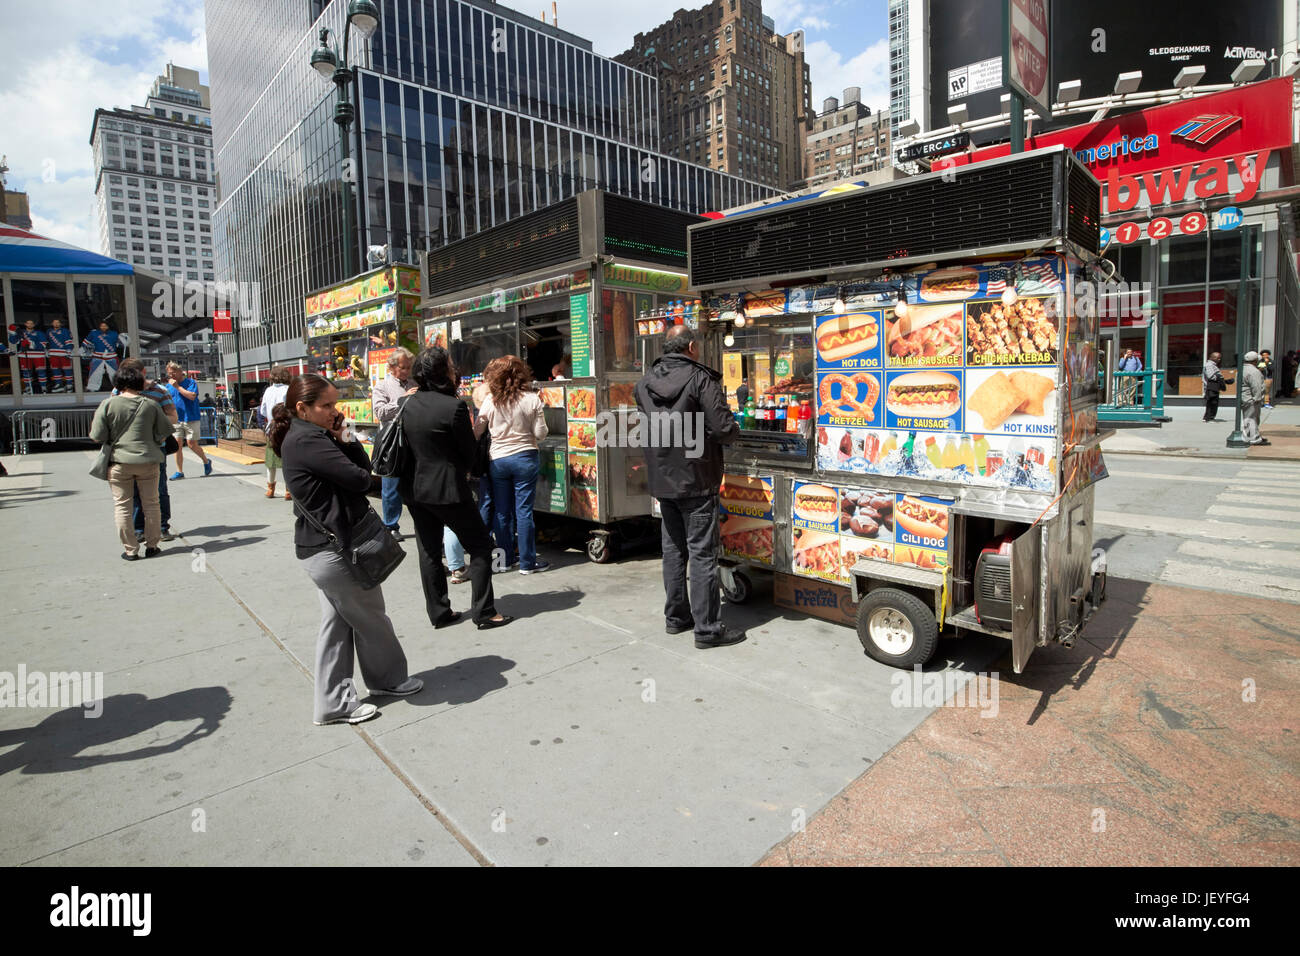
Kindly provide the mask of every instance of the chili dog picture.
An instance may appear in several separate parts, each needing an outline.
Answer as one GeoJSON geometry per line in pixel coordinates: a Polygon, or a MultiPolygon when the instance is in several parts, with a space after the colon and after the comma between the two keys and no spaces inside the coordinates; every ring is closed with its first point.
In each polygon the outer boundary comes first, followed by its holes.
{"type": "Polygon", "coordinates": [[[944,268],[927,274],[922,280],[919,291],[920,300],[927,302],[943,302],[966,299],[975,295],[980,291],[981,285],[980,275],[975,269],[967,267],[944,268]]]}
{"type": "Polygon", "coordinates": [[[962,394],[961,381],[955,373],[936,371],[889,374],[885,402],[888,414],[887,428],[961,431],[960,414],[962,407],[962,394]]]}
{"type": "Polygon", "coordinates": [[[954,367],[962,365],[964,306],[960,303],[949,304],[912,306],[904,317],[893,316],[886,323],[886,360],[889,368],[954,367]]]}
{"type": "Polygon", "coordinates": [[[758,477],[724,474],[719,493],[721,507],[724,514],[770,518],[773,499],[773,479],[769,477],[758,477]]]}
{"type": "Polygon", "coordinates": [[[946,550],[949,525],[949,502],[929,497],[898,494],[894,510],[898,544],[935,549],[946,550]]]}
{"type": "Polygon", "coordinates": [[[879,342],[880,322],[879,313],[862,312],[833,316],[818,322],[815,335],[818,365],[848,369],[874,369],[880,366],[879,342]]]}

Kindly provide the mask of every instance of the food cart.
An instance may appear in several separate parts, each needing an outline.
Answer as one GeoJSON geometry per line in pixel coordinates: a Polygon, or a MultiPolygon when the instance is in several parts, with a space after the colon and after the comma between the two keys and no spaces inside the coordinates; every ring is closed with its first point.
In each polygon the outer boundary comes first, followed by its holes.
{"type": "Polygon", "coordinates": [[[722,369],[729,396],[746,426],[728,452],[720,496],[724,595],[734,602],[749,598],[757,573],[772,574],[775,603],[855,626],[867,655],[900,668],[924,665],[934,654],[939,636],[981,631],[1010,639],[1015,672],[1048,640],[1071,644],[1105,594],[1105,552],[1093,547],[1093,483],[1105,476],[1097,424],[1097,320],[1074,306],[1098,259],[1099,185],[1068,151],[1053,149],[895,183],[741,212],[690,228],[690,288],[700,296],[709,362],[722,369]],[[757,410],[747,413],[733,402],[743,381],[757,410]],[[790,406],[811,404],[814,417],[791,419],[790,406]]]}
{"type": "Polygon", "coordinates": [[[304,301],[308,340],[309,370],[327,376],[340,392],[338,406],[369,451],[378,428],[371,407],[371,390],[387,373],[387,361],[395,348],[404,347],[415,353],[419,348],[417,309],[420,291],[420,272],[413,266],[389,265],[310,294],[304,301]]]}
{"type": "Polygon", "coordinates": [[[420,332],[423,342],[446,341],[461,379],[476,380],[495,357],[517,354],[530,366],[546,410],[549,435],[540,444],[540,472],[535,510],[580,522],[588,557],[599,564],[612,560],[620,544],[659,539],[658,523],[652,520],[644,453],[616,439],[636,409],[633,388],[659,353],[665,316],[677,310],[683,319],[691,303],[686,293],[686,228],[700,218],[594,189],[426,254],[420,332]]]}

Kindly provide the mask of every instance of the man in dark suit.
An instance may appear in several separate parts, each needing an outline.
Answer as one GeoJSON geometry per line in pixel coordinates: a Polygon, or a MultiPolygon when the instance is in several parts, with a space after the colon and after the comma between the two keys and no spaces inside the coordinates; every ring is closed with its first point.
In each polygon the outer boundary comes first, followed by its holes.
{"type": "Polygon", "coordinates": [[[405,441],[410,453],[398,485],[400,497],[412,515],[416,534],[420,569],[428,616],[435,629],[454,624],[462,615],[451,609],[448,595],[446,570],[442,562],[444,527],[450,527],[468,552],[474,621],[480,630],[502,626],[514,619],[496,612],[492,582],[493,541],[481,519],[467,480],[477,445],[466,405],[456,397],[455,379],[447,352],[436,346],[424,349],[415,360],[411,375],[419,390],[402,400],[399,415],[405,441]]]}

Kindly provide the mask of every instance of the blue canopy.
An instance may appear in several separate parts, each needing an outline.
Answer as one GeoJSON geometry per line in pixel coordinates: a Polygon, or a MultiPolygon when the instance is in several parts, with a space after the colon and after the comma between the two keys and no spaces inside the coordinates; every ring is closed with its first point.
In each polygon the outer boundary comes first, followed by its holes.
{"type": "Polygon", "coordinates": [[[0,273],[31,273],[129,275],[135,271],[131,264],[82,249],[67,243],[47,238],[11,225],[0,223],[0,273]]]}

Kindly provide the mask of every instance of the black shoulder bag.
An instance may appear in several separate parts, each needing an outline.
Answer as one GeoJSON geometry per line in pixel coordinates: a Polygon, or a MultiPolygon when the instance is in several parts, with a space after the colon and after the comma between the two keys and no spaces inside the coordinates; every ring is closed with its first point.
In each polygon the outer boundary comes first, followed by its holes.
{"type": "Polygon", "coordinates": [[[376,437],[373,448],[372,468],[374,473],[382,478],[392,478],[399,477],[406,471],[410,452],[401,425],[401,417],[408,399],[404,397],[394,418],[382,425],[376,437]]]}
{"type": "Polygon", "coordinates": [[[344,558],[353,576],[364,590],[369,590],[382,584],[405,558],[405,552],[373,508],[368,505],[366,513],[352,527],[352,542],[345,548],[334,533],[325,528],[314,516],[300,509],[296,498],[293,509],[329,541],[331,549],[344,558]]]}

